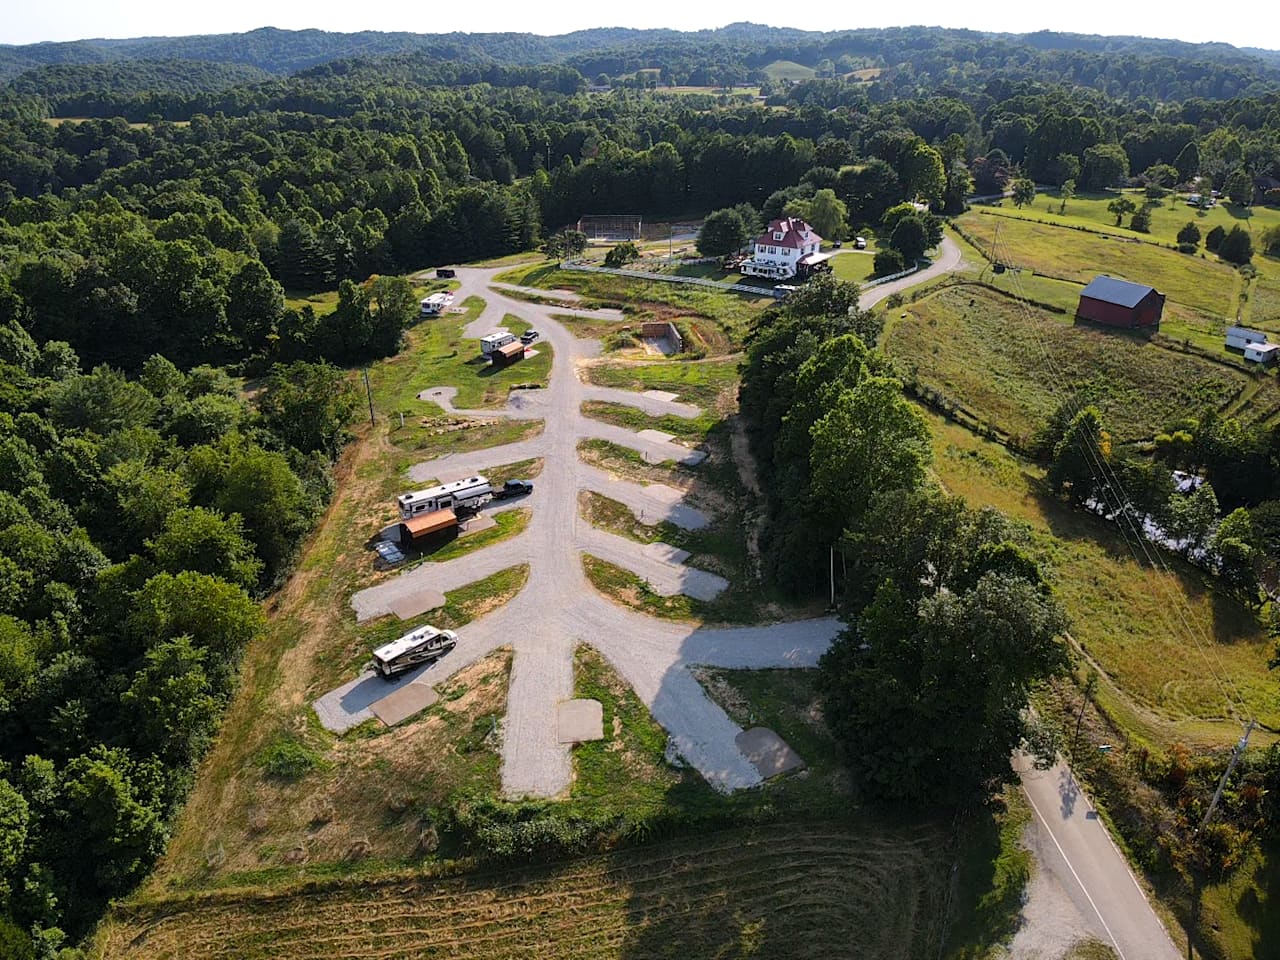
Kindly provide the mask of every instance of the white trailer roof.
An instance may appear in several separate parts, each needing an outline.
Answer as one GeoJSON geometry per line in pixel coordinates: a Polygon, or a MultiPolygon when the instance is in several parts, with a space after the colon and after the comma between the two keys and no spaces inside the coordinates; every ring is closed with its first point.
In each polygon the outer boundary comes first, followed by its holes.
{"type": "Polygon", "coordinates": [[[385,662],[389,662],[413,650],[442,633],[435,626],[424,625],[381,647],[374,650],[373,655],[375,659],[385,662]]]}

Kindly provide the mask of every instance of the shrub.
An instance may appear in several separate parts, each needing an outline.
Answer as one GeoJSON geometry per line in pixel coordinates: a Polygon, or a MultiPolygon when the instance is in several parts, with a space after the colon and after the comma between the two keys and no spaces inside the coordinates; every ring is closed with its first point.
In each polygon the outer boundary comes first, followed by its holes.
{"type": "Polygon", "coordinates": [[[1217,252],[1222,242],[1226,235],[1224,228],[1219,224],[1211,229],[1205,238],[1205,245],[1208,250],[1212,252],[1217,252]]]}
{"type": "Polygon", "coordinates": [[[1194,243],[1183,242],[1176,245],[1179,252],[1186,254],[1194,255],[1199,247],[1194,243]]]}
{"type": "Polygon", "coordinates": [[[1194,248],[1199,242],[1201,238],[1201,232],[1194,222],[1188,222],[1179,231],[1177,235],[1177,241],[1179,245],[1189,244],[1194,248]]]}
{"type": "Polygon", "coordinates": [[[319,754],[291,736],[281,736],[259,754],[259,764],[268,776],[287,781],[297,781],[322,763],[319,754]]]}
{"type": "Polygon", "coordinates": [[[901,252],[890,248],[877,251],[874,258],[874,272],[877,277],[888,276],[900,272],[905,269],[905,262],[901,252]]]}

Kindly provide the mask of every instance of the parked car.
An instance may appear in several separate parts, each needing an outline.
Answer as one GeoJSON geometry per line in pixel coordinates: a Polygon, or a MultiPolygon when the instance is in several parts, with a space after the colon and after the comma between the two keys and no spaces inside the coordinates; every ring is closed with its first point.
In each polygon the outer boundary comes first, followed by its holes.
{"type": "Polygon", "coordinates": [[[536,330],[530,330],[520,335],[520,342],[527,345],[539,339],[540,335],[536,330]]]}
{"type": "Polygon", "coordinates": [[[842,241],[836,241],[832,243],[832,249],[842,249],[842,241]]]}
{"type": "Polygon", "coordinates": [[[533,490],[533,482],[529,480],[513,479],[505,482],[501,488],[495,491],[493,495],[494,499],[502,500],[530,494],[533,490]]]}
{"type": "Polygon", "coordinates": [[[860,250],[865,249],[867,245],[867,240],[863,237],[859,236],[855,237],[854,244],[855,248],[860,250]]]}
{"type": "Polygon", "coordinates": [[[388,541],[379,541],[375,546],[375,551],[382,562],[389,566],[395,566],[405,561],[405,554],[394,544],[388,541]]]}
{"type": "Polygon", "coordinates": [[[436,277],[439,279],[452,279],[456,277],[456,271],[451,268],[438,268],[436,271],[436,277]]]}

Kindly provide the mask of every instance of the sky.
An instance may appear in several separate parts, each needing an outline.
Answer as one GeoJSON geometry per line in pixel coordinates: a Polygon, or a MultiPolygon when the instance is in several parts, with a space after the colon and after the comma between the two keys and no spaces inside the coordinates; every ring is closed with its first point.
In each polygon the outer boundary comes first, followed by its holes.
{"type": "Polygon", "coordinates": [[[1144,4],[1097,0],[1077,0],[1071,3],[959,3],[954,0],[915,0],[910,4],[814,0],[806,5],[785,4],[775,0],[735,0],[731,3],[691,3],[686,0],[649,0],[627,4],[589,4],[574,0],[535,3],[528,0],[487,0],[477,3],[383,0],[369,5],[308,0],[123,0],[48,0],[42,3],[8,0],[0,25],[0,43],[13,44],[60,40],[243,32],[267,25],[291,30],[311,27],[334,31],[486,32],[507,31],[558,34],[591,27],[667,27],[684,30],[711,28],[738,21],[824,30],[916,24],[1008,32],[1026,32],[1041,29],[1112,35],[1137,35],[1280,49],[1280,16],[1272,0],[1247,0],[1233,4],[1228,16],[1210,16],[1206,8],[1191,4],[1144,4]]]}

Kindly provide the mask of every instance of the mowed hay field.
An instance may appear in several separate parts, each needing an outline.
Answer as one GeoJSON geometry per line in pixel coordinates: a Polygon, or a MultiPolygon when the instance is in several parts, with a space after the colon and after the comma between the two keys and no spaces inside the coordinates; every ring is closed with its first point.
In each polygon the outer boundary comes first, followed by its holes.
{"type": "Polygon", "coordinates": [[[410,874],[312,887],[306,891],[255,897],[233,893],[119,909],[98,934],[97,953],[111,960],[162,960],[184,958],[255,960],[438,958],[486,960],[579,958],[736,957],[784,958],[851,957],[910,960],[936,954],[949,868],[941,836],[930,831],[907,836],[821,823],[732,830],[544,867],[492,872],[441,880],[410,874]]]}
{"type": "Polygon", "coordinates": [[[990,255],[999,229],[998,252],[1003,261],[1050,277],[1086,283],[1101,273],[1139,283],[1151,285],[1174,301],[1216,317],[1233,316],[1242,282],[1239,273],[1226,264],[1183,254],[1149,243],[1015,218],[973,211],[958,218],[956,223],[990,255]]]}
{"type": "Polygon", "coordinates": [[[1169,572],[1158,572],[1138,561],[1116,526],[1058,501],[1048,493],[1041,468],[1018,458],[1002,447],[928,412],[933,439],[935,473],[948,492],[964,497],[972,506],[993,506],[1031,525],[1037,552],[1048,565],[1050,582],[1071,618],[1071,634],[1104,677],[1096,698],[1128,732],[1166,748],[1176,742],[1218,747],[1228,746],[1239,737],[1239,725],[1225,715],[1224,696],[1212,673],[1227,676],[1263,723],[1273,728],[1280,724],[1273,674],[1266,666],[1274,648],[1252,611],[1215,591],[1211,576],[1166,555],[1169,572]]]}
{"type": "Polygon", "coordinates": [[[1148,439],[1174,417],[1210,406],[1219,410],[1256,385],[1246,373],[1192,354],[1174,352],[1127,333],[1074,324],[1069,319],[1020,304],[982,285],[964,284],[945,288],[907,307],[888,327],[882,344],[911,378],[940,392],[1008,434],[1029,438],[1073,389],[1088,388],[1090,398],[1102,409],[1107,427],[1120,440],[1148,439]]]}

